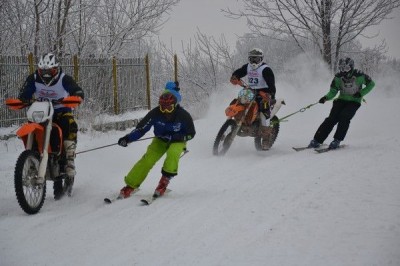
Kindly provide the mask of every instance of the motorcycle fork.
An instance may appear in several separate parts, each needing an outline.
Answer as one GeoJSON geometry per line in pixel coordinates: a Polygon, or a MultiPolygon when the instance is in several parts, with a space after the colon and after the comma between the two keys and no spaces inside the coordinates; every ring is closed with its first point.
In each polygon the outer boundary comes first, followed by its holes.
{"type": "Polygon", "coordinates": [[[237,134],[241,128],[241,127],[245,120],[250,109],[252,105],[255,101],[254,98],[249,104],[247,108],[245,109],[244,114],[237,124],[237,126],[230,137],[231,139],[232,142],[233,140],[233,138],[236,137],[237,134]]]}
{"type": "Polygon", "coordinates": [[[50,138],[52,127],[52,119],[49,119],[45,127],[44,137],[43,148],[41,155],[41,158],[39,166],[38,177],[38,182],[45,182],[46,172],[48,163],[49,153],[48,155],[48,150],[50,142],[50,138]]]}

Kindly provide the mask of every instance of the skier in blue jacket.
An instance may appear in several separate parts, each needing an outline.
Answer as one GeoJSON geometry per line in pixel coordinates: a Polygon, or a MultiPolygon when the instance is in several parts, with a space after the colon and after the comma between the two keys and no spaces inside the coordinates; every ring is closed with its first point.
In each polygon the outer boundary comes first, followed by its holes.
{"type": "Polygon", "coordinates": [[[159,106],[153,109],[141,120],[133,131],[118,140],[119,145],[125,147],[131,142],[138,140],[153,127],[155,137],[152,141],[143,157],[137,162],[126,176],[125,179],[126,186],[121,189],[120,196],[124,198],[129,197],[131,193],[138,189],[147,176],[150,170],[161,157],[166,153],[166,157],[161,171],[162,176],[154,193],[155,196],[160,196],[164,194],[171,178],[177,175],[180,156],[186,149],[186,142],[192,139],[195,135],[195,127],[191,115],[183,108],[178,103],[178,98],[167,88],[163,94],[159,97],[159,106]]]}

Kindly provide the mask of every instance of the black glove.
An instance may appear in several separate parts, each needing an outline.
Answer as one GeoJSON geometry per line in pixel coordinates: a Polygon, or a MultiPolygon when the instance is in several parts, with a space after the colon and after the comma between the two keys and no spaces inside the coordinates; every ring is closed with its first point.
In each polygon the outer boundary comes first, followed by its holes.
{"type": "Polygon", "coordinates": [[[172,135],[171,140],[171,141],[175,142],[179,142],[184,141],[186,140],[185,135],[181,133],[176,133],[172,135]]]}
{"type": "Polygon", "coordinates": [[[327,98],[328,97],[324,96],[319,100],[319,103],[324,104],[326,102],[327,98]]]}
{"type": "Polygon", "coordinates": [[[129,140],[127,136],[125,136],[121,138],[118,140],[118,145],[122,146],[123,147],[127,147],[129,142],[129,140]]]}
{"type": "Polygon", "coordinates": [[[362,96],[360,92],[355,92],[357,93],[353,94],[353,97],[359,98],[363,97],[362,96]]]}
{"type": "Polygon", "coordinates": [[[29,105],[33,103],[35,101],[32,99],[19,98],[22,102],[23,103],[27,105],[29,105]]]}

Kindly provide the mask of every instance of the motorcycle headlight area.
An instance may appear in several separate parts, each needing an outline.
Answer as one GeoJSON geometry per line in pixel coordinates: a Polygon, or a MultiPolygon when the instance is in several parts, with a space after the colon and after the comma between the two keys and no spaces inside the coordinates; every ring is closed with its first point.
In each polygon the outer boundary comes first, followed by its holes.
{"type": "Polygon", "coordinates": [[[255,96],[254,92],[249,89],[241,89],[243,90],[239,91],[238,98],[240,103],[243,104],[247,104],[251,102],[254,98],[255,96]]]}
{"type": "Polygon", "coordinates": [[[44,111],[36,111],[32,113],[32,118],[33,122],[38,123],[40,123],[44,121],[44,115],[45,117],[44,111]]]}

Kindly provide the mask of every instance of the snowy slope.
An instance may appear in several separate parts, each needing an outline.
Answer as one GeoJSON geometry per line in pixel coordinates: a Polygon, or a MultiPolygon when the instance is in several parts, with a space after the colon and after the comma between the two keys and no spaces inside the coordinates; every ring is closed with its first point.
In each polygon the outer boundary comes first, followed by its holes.
{"type": "MultiPolygon", "coordinates": [[[[237,91],[229,86],[214,96],[208,115],[195,123],[198,134],[188,145],[189,153],[182,159],[178,175],[169,185],[173,192],[148,207],[140,206],[139,199],[151,193],[159,180],[162,160],[155,166],[137,194],[130,199],[105,206],[102,199],[117,192],[123,185],[123,177],[143,154],[149,141],[135,142],[127,148],[116,146],[78,155],[76,184],[73,197],[54,202],[50,182],[46,201],[39,214],[31,216],[25,214],[17,204],[13,186],[13,168],[23,145],[16,139],[0,143],[0,265],[253,265],[400,265],[400,181],[399,174],[400,139],[399,134],[400,108],[398,98],[386,98],[378,88],[370,94],[352,122],[350,130],[344,143],[348,145],[345,149],[317,155],[312,151],[294,152],[291,147],[307,144],[330,109],[331,103],[319,104],[304,112],[289,117],[287,122],[281,124],[281,132],[272,149],[267,152],[256,152],[251,138],[237,138],[225,158],[213,157],[211,150],[214,137],[225,119],[223,111],[237,91]]],[[[318,100],[327,90],[326,80],[306,93],[283,83],[279,84],[279,94],[287,103],[278,114],[282,117],[318,100]]],[[[79,136],[79,150],[84,150],[116,142],[126,132],[88,133],[79,136]]]]}

